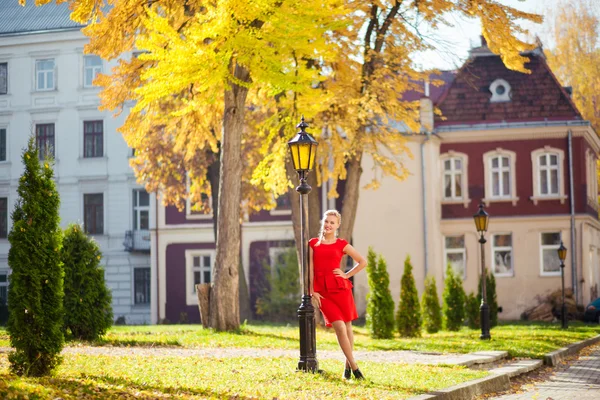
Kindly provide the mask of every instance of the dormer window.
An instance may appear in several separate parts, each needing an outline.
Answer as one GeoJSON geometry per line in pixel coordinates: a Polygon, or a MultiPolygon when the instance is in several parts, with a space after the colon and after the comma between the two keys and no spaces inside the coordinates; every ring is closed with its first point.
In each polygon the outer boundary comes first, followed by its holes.
{"type": "Polygon", "coordinates": [[[492,95],[490,102],[506,102],[511,101],[511,88],[508,82],[502,79],[496,79],[490,86],[489,88],[492,95]]]}

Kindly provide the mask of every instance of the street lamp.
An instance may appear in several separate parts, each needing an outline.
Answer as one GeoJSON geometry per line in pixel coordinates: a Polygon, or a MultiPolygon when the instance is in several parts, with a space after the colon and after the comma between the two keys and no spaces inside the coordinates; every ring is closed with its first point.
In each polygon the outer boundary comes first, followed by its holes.
{"type": "Polygon", "coordinates": [[[313,168],[318,144],[305,130],[308,126],[303,117],[297,126],[300,130],[293,139],[288,142],[294,168],[298,173],[300,184],[296,189],[300,196],[300,206],[301,256],[303,292],[302,300],[298,310],[300,337],[300,357],[297,370],[313,372],[318,372],[318,362],[316,358],[316,335],[314,315],[315,311],[311,302],[310,289],[310,272],[308,266],[308,207],[307,196],[311,189],[306,180],[308,173],[313,168]]]}
{"type": "Polygon", "coordinates": [[[480,309],[481,332],[480,339],[491,339],[490,330],[490,317],[489,306],[487,302],[486,279],[487,275],[485,265],[485,258],[484,247],[486,240],[484,236],[488,228],[489,216],[484,210],[484,206],[482,202],[479,205],[479,211],[473,216],[477,231],[480,235],[479,241],[481,252],[481,276],[482,298],[480,309]]]}
{"type": "Polygon", "coordinates": [[[562,310],[561,314],[562,326],[563,329],[567,329],[568,326],[567,321],[567,312],[565,300],[565,292],[564,273],[564,269],[565,265],[564,262],[566,258],[567,254],[567,249],[561,240],[560,246],[557,250],[558,255],[560,262],[561,273],[562,295],[562,310]]]}

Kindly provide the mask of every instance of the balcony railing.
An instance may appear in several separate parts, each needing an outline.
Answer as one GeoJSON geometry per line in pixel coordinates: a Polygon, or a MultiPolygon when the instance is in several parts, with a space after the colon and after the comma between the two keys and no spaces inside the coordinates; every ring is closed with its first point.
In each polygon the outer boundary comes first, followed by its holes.
{"type": "Polygon", "coordinates": [[[125,238],[123,244],[126,251],[133,252],[133,251],[140,252],[150,252],[151,246],[151,236],[149,230],[129,230],[125,232],[125,238]]]}

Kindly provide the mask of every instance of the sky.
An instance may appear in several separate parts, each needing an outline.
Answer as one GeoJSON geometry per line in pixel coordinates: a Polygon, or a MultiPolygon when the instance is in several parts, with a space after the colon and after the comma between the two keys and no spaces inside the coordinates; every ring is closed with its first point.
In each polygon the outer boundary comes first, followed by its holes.
{"type": "MultiPolygon", "coordinates": [[[[435,33],[436,40],[441,43],[440,49],[436,51],[432,51],[416,54],[413,58],[414,62],[422,69],[430,69],[434,68],[444,70],[457,69],[462,65],[468,56],[468,50],[472,47],[476,47],[480,45],[481,24],[475,19],[469,19],[458,16],[452,15],[447,18],[453,23],[454,27],[439,27],[435,33]]],[[[559,0],[498,0],[500,3],[511,6],[520,10],[530,12],[541,14],[549,7],[556,6],[559,0]]],[[[531,34],[535,37],[536,33],[542,36],[543,24],[535,24],[530,23],[523,25],[529,29],[531,34]]]]}

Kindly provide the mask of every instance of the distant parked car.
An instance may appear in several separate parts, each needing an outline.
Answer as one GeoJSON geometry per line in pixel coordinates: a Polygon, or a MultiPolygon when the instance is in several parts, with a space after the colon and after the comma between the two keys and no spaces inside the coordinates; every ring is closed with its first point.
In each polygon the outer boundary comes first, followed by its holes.
{"type": "Polygon", "coordinates": [[[584,321],[587,322],[592,322],[599,323],[600,321],[600,298],[598,298],[594,300],[594,301],[587,305],[587,306],[584,313],[584,321]]]}

